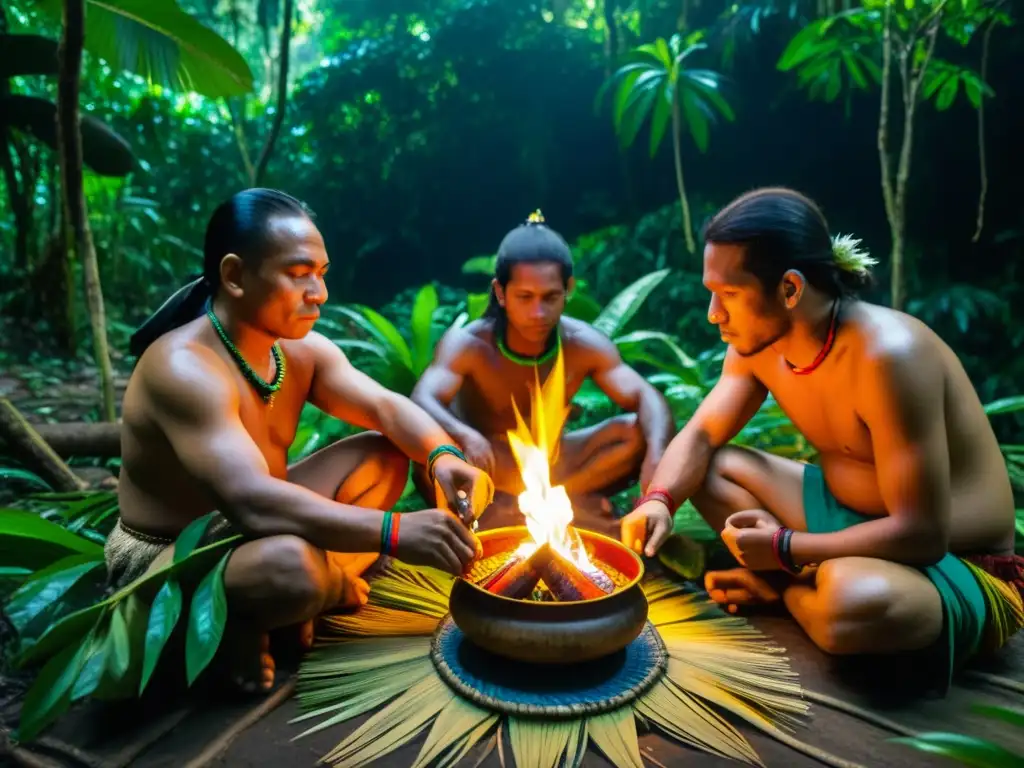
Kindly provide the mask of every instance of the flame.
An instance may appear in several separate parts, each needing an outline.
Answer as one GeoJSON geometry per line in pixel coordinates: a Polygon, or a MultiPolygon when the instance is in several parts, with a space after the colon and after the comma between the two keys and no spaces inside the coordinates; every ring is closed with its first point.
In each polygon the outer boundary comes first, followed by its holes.
{"type": "Polygon", "coordinates": [[[558,458],[558,449],[563,428],[569,414],[569,408],[566,402],[563,354],[560,348],[553,367],[542,386],[535,367],[535,384],[531,393],[531,423],[528,428],[513,397],[512,402],[517,428],[507,432],[509,445],[519,468],[525,489],[518,498],[532,540],[520,546],[516,553],[527,557],[545,543],[580,566],[589,566],[590,562],[579,536],[571,524],[574,517],[570,500],[563,486],[551,486],[550,470],[558,458]]]}

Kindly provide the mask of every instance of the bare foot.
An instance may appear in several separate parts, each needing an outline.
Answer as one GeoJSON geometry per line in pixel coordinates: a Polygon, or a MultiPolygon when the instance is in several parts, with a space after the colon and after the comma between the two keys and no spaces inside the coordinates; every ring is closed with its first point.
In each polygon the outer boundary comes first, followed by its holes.
{"type": "Polygon", "coordinates": [[[712,601],[726,606],[729,613],[736,613],[740,605],[770,604],[781,599],[777,591],[761,578],[746,568],[736,568],[728,570],[708,572],[705,576],[705,587],[712,601]]]}
{"type": "Polygon", "coordinates": [[[270,640],[268,632],[255,633],[251,630],[236,630],[230,639],[228,664],[231,683],[241,692],[246,694],[265,693],[273,687],[276,669],[274,659],[270,653],[270,640]]]}

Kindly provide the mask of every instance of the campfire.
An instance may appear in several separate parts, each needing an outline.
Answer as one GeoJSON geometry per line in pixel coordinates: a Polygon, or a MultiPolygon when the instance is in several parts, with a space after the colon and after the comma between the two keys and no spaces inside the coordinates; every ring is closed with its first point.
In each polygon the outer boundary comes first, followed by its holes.
{"type": "Polygon", "coordinates": [[[552,486],[550,468],[555,464],[561,434],[569,412],[566,402],[563,356],[560,349],[554,365],[543,385],[538,378],[531,394],[530,426],[524,420],[514,398],[512,403],[516,419],[516,428],[508,432],[509,444],[519,468],[525,489],[518,497],[519,507],[525,517],[528,538],[478,584],[490,592],[511,598],[568,601],[593,599],[614,592],[615,585],[610,576],[591,560],[578,533],[572,524],[574,516],[571,503],[564,486],[552,486]]]}

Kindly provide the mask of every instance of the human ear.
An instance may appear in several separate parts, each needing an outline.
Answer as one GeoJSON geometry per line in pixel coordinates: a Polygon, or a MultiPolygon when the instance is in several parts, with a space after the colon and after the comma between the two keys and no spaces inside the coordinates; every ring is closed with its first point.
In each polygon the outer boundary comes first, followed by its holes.
{"type": "Polygon", "coordinates": [[[781,300],[787,309],[794,309],[799,303],[806,286],[806,279],[800,271],[791,269],[786,271],[783,275],[780,285],[781,300]]]}
{"type": "Polygon", "coordinates": [[[492,286],[499,305],[504,308],[505,306],[505,298],[504,291],[498,280],[495,277],[492,281],[492,286]]]}
{"type": "Polygon", "coordinates": [[[221,285],[228,294],[236,298],[241,297],[243,293],[242,280],[242,274],[244,269],[244,265],[241,258],[232,252],[223,257],[220,263],[220,269],[221,285]]]}

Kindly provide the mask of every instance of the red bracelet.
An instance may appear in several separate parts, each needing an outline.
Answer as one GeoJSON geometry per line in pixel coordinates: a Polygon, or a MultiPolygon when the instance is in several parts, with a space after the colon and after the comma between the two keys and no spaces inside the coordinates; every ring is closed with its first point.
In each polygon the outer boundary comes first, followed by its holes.
{"type": "Polygon", "coordinates": [[[649,488],[637,501],[634,508],[638,507],[646,502],[655,500],[660,501],[666,505],[671,513],[674,514],[677,507],[671,494],[665,488],[649,488]]]}
{"type": "Polygon", "coordinates": [[[389,538],[388,549],[388,554],[393,555],[397,553],[401,515],[402,514],[393,514],[392,525],[389,538]]]}

